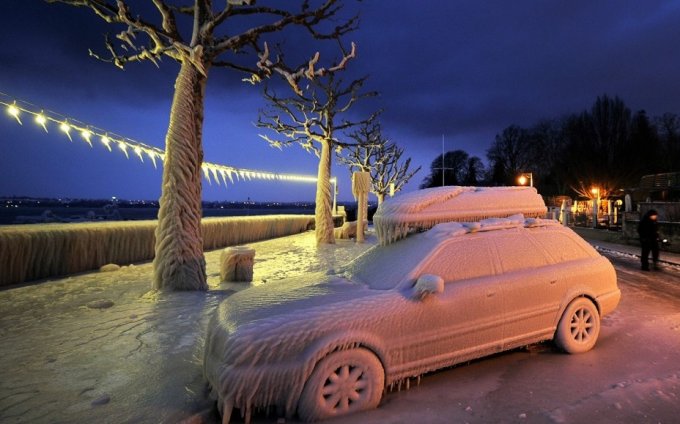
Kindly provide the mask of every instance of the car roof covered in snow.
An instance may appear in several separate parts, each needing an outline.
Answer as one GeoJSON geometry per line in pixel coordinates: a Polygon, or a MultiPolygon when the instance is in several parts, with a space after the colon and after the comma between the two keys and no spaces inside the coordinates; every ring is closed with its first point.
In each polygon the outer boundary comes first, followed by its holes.
{"type": "Polygon", "coordinates": [[[533,187],[475,187],[447,186],[421,190],[409,193],[387,200],[381,204],[373,218],[380,245],[392,243],[404,237],[412,230],[423,230],[431,228],[438,223],[455,221],[462,222],[472,222],[492,218],[503,218],[520,213],[527,217],[537,218],[545,215],[547,209],[542,198],[533,187]]]}
{"type": "Polygon", "coordinates": [[[426,258],[430,256],[447,241],[464,240],[467,235],[482,235],[486,238],[505,237],[507,233],[501,233],[501,230],[519,229],[541,227],[550,227],[562,232],[568,230],[555,220],[535,218],[525,218],[521,213],[505,218],[490,218],[475,222],[450,222],[437,224],[431,229],[423,233],[418,234],[399,242],[383,246],[375,246],[362,254],[346,266],[347,276],[351,279],[367,285],[375,289],[388,289],[393,287],[396,282],[408,280],[417,269],[420,263],[426,258]]]}

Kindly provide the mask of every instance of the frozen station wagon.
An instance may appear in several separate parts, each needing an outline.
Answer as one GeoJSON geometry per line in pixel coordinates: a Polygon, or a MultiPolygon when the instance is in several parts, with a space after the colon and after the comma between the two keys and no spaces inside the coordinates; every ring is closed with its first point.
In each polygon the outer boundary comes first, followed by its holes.
{"type": "Polygon", "coordinates": [[[431,229],[412,234],[402,240],[371,249],[340,270],[252,288],[238,292],[220,304],[210,324],[205,351],[204,372],[218,398],[218,406],[227,420],[235,406],[248,417],[254,408],[272,407],[290,417],[296,413],[307,422],[377,407],[386,388],[431,371],[520,346],[550,340],[569,354],[590,351],[599,337],[601,317],[613,311],[621,298],[612,264],[575,233],[555,221],[516,215],[504,218],[489,218],[469,223],[452,222],[435,224],[431,229]]]}

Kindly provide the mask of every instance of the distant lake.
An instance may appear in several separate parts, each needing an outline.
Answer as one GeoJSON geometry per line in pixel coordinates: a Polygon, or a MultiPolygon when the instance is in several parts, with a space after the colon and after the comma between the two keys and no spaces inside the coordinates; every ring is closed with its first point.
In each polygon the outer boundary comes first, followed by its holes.
{"type": "MultiPolygon", "coordinates": [[[[17,217],[32,217],[37,220],[46,210],[50,210],[56,216],[63,219],[77,221],[85,218],[91,210],[96,217],[103,217],[105,213],[103,208],[73,207],[58,206],[52,207],[0,207],[0,225],[16,224],[17,217]]],[[[203,216],[207,217],[230,216],[240,216],[286,214],[314,214],[314,206],[304,207],[264,207],[260,205],[253,205],[253,208],[203,208],[203,216]]],[[[119,207],[118,210],[121,220],[148,220],[157,218],[158,208],[153,207],[147,208],[140,208],[136,207],[130,208],[119,207]]]]}

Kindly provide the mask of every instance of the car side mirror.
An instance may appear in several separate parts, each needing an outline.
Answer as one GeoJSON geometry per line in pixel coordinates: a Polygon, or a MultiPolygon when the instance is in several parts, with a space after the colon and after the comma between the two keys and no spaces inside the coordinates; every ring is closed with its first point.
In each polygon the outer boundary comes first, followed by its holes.
{"type": "Polygon", "coordinates": [[[414,298],[421,300],[428,296],[432,294],[436,294],[444,292],[444,280],[440,276],[431,274],[424,274],[418,278],[414,287],[414,298]]]}

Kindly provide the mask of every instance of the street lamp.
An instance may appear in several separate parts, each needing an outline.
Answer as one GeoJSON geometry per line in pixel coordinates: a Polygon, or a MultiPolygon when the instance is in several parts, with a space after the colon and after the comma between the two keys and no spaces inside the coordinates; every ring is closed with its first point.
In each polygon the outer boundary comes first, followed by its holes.
{"type": "Polygon", "coordinates": [[[530,187],[533,187],[533,174],[530,172],[526,173],[522,173],[518,178],[518,182],[519,184],[525,186],[528,182],[530,187]]]}

